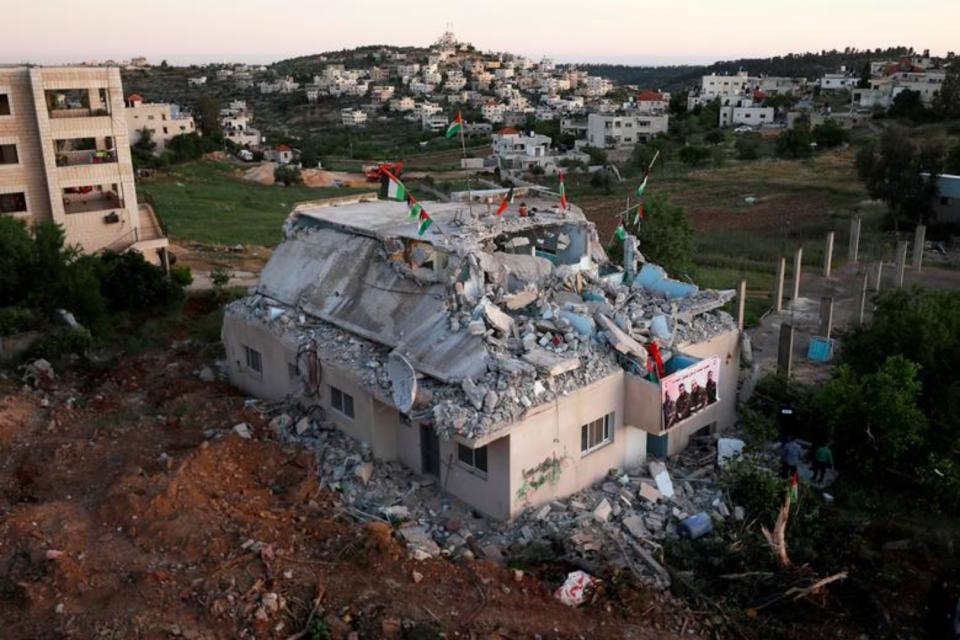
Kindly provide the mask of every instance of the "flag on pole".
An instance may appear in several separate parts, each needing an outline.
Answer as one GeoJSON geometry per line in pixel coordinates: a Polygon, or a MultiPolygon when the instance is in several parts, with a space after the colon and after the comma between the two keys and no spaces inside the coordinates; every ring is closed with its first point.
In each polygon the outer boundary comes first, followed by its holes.
{"type": "Polygon", "coordinates": [[[409,218],[413,219],[417,219],[423,209],[422,205],[411,195],[408,194],[407,203],[409,207],[409,218]]]}
{"type": "Polygon", "coordinates": [[[636,196],[643,196],[648,182],[649,172],[648,170],[644,176],[642,183],[638,187],[636,191],[636,196]]]}
{"type": "Polygon", "coordinates": [[[640,220],[644,220],[644,212],[643,203],[641,202],[636,209],[634,214],[633,225],[636,226],[640,220]]]}
{"type": "Polygon", "coordinates": [[[418,236],[423,236],[427,229],[433,224],[433,220],[432,220],[427,212],[421,208],[419,213],[419,217],[420,223],[418,229],[418,236]]]}
{"type": "Polygon", "coordinates": [[[789,493],[791,501],[795,504],[798,500],[798,474],[796,471],[791,475],[790,482],[789,493]]]}
{"type": "Polygon", "coordinates": [[[447,138],[451,138],[461,134],[463,126],[463,121],[461,112],[458,112],[455,118],[449,125],[446,132],[445,137],[447,138]]]}
{"type": "Polygon", "coordinates": [[[619,241],[623,242],[627,238],[627,233],[622,223],[615,229],[615,238],[619,241]]]}
{"type": "Polygon", "coordinates": [[[564,177],[563,173],[559,173],[559,183],[560,205],[561,209],[567,209],[568,204],[565,187],[564,181],[564,177]]]}
{"type": "Polygon", "coordinates": [[[514,195],[513,194],[514,188],[511,186],[509,190],[503,199],[496,212],[496,216],[501,216],[505,211],[513,200],[514,195]]]}
{"type": "Polygon", "coordinates": [[[387,197],[390,199],[402,202],[407,202],[407,192],[402,182],[389,172],[386,172],[388,181],[387,190],[387,197]]]}

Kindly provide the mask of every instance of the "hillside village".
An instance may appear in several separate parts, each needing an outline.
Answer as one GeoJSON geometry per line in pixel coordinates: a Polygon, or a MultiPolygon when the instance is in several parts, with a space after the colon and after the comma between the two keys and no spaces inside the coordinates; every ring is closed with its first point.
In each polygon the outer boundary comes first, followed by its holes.
{"type": "Polygon", "coordinates": [[[427,47],[366,46],[259,65],[221,62],[182,68],[138,58],[66,66],[0,65],[0,442],[10,453],[0,458],[0,620],[18,637],[326,638],[514,637],[931,637],[960,606],[952,524],[959,484],[955,375],[935,363],[959,358],[960,100],[957,56],[914,52],[808,78],[712,72],[679,87],[625,85],[578,65],[478,49],[448,31],[427,47]]]}

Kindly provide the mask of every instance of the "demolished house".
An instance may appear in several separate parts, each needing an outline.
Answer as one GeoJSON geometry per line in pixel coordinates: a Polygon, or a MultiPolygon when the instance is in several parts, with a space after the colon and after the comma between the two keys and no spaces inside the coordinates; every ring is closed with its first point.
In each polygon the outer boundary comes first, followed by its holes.
{"type": "Polygon", "coordinates": [[[734,423],[740,338],[734,320],[720,308],[733,297],[733,291],[708,291],[667,277],[661,268],[643,261],[633,237],[626,238],[626,268],[610,263],[593,226],[575,205],[561,210],[555,197],[517,188],[531,215],[520,218],[513,208],[500,218],[483,202],[423,202],[434,223],[422,237],[405,204],[368,195],[301,204],[287,217],[283,239],[264,269],[257,292],[226,307],[222,334],[231,382],[255,396],[322,407],[326,421],[370,446],[376,458],[399,461],[419,473],[436,477],[440,487],[493,518],[508,519],[524,508],[569,495],[603,478],[609,469],[636,466],[649,455],[663,457],[682,451],[692,434],[702,429],[720,430],[734,423]]]}

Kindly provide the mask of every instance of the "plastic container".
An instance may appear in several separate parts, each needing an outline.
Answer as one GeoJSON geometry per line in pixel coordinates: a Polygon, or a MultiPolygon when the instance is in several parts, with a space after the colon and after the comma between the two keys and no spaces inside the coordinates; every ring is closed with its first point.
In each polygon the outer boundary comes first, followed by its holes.
{"type": "Polygon", "coordinates": [[[680,534],[693,540],[712,532],[712,521],[709,515],[705,512],[701,512],[680,521],[680,534]]]}

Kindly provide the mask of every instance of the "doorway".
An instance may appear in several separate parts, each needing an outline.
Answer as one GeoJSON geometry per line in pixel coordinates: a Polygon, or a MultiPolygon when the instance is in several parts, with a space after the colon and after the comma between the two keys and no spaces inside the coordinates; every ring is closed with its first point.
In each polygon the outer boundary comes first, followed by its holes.
{"type": "Polygon", "coordinates": [[[439,437],[430,423],[420,425],[421,468],[423,474],[432,475],[439,478],[440,472],[440,450],[439,437]]]}

